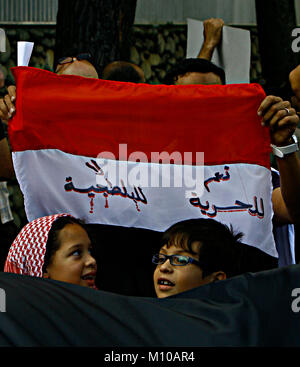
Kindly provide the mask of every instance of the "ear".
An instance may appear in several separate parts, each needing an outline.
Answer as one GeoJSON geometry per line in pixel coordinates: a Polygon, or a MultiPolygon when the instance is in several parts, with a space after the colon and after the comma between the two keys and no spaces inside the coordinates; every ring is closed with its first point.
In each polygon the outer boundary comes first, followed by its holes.
{"type": "Polygon", "coordinates": [[[223,280],[227,279],[226,273],[222,271],[219,271],[212,273],[208,275],[203,279],[204,281],[203,285],[204,284],[206,284],[215,282],[219,280],[223,280]]]}
{"type": "Polygon", "coordinates": [[[207,276],[208,279],[209,277],[209,283],[214,282],[219,280],[223,280],[227,279],[226,273],[222,271],[219,271],[212,273],[207,276]]]}
{"type": "Polygon", "coordinates": [[[213,273],[214,279],[214,281],[220,280],[224,280],[227,279],[226,273],[222,271],[218,271],[218,272],[213,273]]]}

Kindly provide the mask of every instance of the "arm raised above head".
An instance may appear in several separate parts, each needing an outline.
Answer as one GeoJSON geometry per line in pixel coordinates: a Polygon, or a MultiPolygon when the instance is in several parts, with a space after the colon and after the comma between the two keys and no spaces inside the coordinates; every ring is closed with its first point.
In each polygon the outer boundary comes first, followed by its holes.
{"type": "Polygon", "coordinates": [[[212,57],[214,50],[219,44],[221,40],[222,36],[222,30],[224,23],[225,22],[221,19],[217,18],[212,18],[208,19],[203,22],[204,30],[203,32],[204,36],[204,41],[198,55],[198,58],[202,58],[206,59],[210,61],[212,57]]]}

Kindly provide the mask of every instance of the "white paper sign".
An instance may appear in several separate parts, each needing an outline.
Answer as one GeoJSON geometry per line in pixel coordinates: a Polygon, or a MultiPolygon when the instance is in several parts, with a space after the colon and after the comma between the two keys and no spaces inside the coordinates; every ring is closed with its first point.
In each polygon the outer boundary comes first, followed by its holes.
{"type": "Polygon", "coordinates": [[[0,28],[0,52],[6,52],[6,35],[4,29],[0,28]]]}
{"type": "MultiPolygon", "coordinates": [[[[226,84],[245,83],[249,83],[250,77],[250,67],[251,47],[250,32],[246,30],[227,26],[223,26],[221,43],[214,51],[211,62],[224,69],[226,76],[226,84]]],[[[188,27],[187,50],[187,58],[196,58],[202,46],[204,40],[203,31],[203,22],[198,20],[188,18],[187,21],[188,27]]]]}
{"type": "Polygon", "coordinates": [[[17,65],[20,66],[28,66],[32,52],[34,44],[33,42],[18,41],[17,44],[17,65]]]}

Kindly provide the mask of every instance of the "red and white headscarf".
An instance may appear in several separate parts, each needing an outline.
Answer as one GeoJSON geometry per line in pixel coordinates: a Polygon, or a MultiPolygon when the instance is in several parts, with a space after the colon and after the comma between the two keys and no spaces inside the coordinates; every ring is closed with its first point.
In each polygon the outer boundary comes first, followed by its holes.
{"type": "Polygon", "coordinates": [[[64,213],[63,214],[59,214],[47,216],[36,219],[25,225],[16,238],[10,248],[4,267],[4,272],[7,272],[19,274],[29,275],[37,277],[42,277],[43,273],[42,270],[46,249],[46,245],[49,233],[50,230],[54,221],[60,217],[72,215],[64,213]]]}

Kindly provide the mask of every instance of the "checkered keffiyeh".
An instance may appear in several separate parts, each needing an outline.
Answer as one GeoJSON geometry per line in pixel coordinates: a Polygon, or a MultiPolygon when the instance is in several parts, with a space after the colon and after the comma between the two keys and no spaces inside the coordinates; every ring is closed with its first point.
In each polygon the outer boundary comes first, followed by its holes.
{"type": "Polygon", "coordinates": [[[54,221],[60,217],[67,216],[72,216],[68,214],[65,213],[61,214],[51,215],[36,219],[25,225],[16,238],[11,246],[5,263],[4,272],[7,272],[19,274],[29,275],[37,277],[42,277],[42,269],[46,250],[46,246],[48,235],[54,221]]]}

